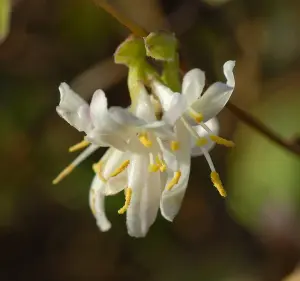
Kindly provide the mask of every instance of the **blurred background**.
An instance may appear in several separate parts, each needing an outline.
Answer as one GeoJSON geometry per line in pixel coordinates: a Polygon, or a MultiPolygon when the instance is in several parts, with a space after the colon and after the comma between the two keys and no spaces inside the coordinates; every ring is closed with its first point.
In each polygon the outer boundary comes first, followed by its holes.
{"type": "MultiPolygon", "coordinates": [[[[117,211],[123,204],[123,194],[107,199],[107,214],[113,225],[109,232],[100,234],[88,206],[88,191],[93,174],[91,165],[100,158],[104,151],[99,151],[79,167],[67,178],[57,186],[52,186],[52,180],[76,155],[68,153],[67,148],[82,139],[82,135],[72,128],[56,114],[55,107],[59,101],[58,84],[64,80],[88,100],[95,89],[102,88],[107,92],[110,105],[129,105],[126,84],[126,68],[112,63],[112,55],[117,46],[126,38],[129,32],[90,0],[16,0],[11,2],[10,28],[7,36],[0,46],[0,104],[1,144],[0,233],[0,281],[30,280],[61,281],[131,280],[156,281],[202,280],[209,281],[300,281],[300,271],[297,267],[300,251],[300,158],[275,145],[241,123],[226,108],[219,116],[222,136],[235,140],[236,149],[217,147],[211,152],[229,195],[225,201],[220,197],[210,182],[208,165],[203,157],[193,159],[190,182],[180,213],[172,224],[159,217],[145,239],[134,239],[127,235],[124,216],[117,215],[117,211]]],[[[172,30],[179,36],[182,55],[188,68],[198,67],[206,71],[208,83],[223,79],[222,64],[231,59],[238,61],[235,70],[237,85],[231,102],[255,115],[284,137],[296,137],[300,130],[300,1],[293,0],[110,0],[113,6],[149,31],[172,30]]],[[[4,9],[0,9],[1,23],[4,19],[4,9]]]]}

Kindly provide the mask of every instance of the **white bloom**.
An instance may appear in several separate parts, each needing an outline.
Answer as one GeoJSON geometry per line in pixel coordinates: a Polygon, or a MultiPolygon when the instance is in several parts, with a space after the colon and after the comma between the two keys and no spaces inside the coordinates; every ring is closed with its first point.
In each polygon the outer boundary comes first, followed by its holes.
{"type": "MultiPolygon", "coordinates": [[[[78,130],[86,133],[85,140],[71,147],[70,150],[72,152],[88,146],[68,167],[63,170],[53,182],[55,185],[66,176],[78,165],[96,150],[100,147],[113,147],[121,151],[129,151],[138,153],[143,150],[137,145],[131,141],[138,135],[140,140],[145,146],[151,142],[147,132],[149,131],[153,136],[156,134],[160,136],[169,137],[174,136],[170,126],[166,126],[164,122],[158,122],[153,119],[146,120],[147,116],[143,119],[139,118],[135,116],[127,110],[119,107],[115,107],[107,108],[107,100],[105,94],[102,90],[97,90],[94,94],[90,106],[65,83],[62,83],[59,88],[61,96],[60,105],[56,108],[59,115],[78,130]]],[[[155,141],[152,149],[157,149],[155,141]]],[[[144,87],[141,87],[141,91],[145,91],[144,87]]],[[[138,108],[137,112],[142,108],[138,108]]]]}
{"type": "MultiPolygon", "coordinates": [[[[212,148],[214,142],[220,144],[230,147],[234,146],[234,143],[217,136],[218,131],[218,127],[216,119],[212,119],[219,113],[226,104],[230,97],[234,89],[235,83],[233,74],[233,70],[235,63],[234,61],[229,61],[224,64],[224,73],[227,80],[226,84],[219,82],[213,83],[202,96],[201,94],[205,85],[205,74],[199,69],[193,69],[186,74],[183,79],[182,90],[182,94],[174,93],[167,87],[157,81],[153,81],[153,88],[162,105],[164,112],[164,120],[171,125],[174,125],[177,132],[178,139],[184,135],[189,135],[190,139],[181,140],[179,144],[180,148],[184,143],[191,142],[193,145],[191,153],[195,156],[204,155],[208,163],[211,170],[211,180],[222,196],[227,196],[224,190],[218,174],[216,171],[208,151],[212,148]]],[[[182,178],[182,185],[178,184],[169,193],[165,192],[163,194],[161,208],[165,217],[172,220],[179,209],[180,204],[185,192],[188,177],[182,178]]],[[[175,158],[180,158],[188,159],[188,151],[185,147],[185,151],[181,151],[175,158]]],[[[189,170],[190,163],[186,161],[180,160],[178,164],[188,163],[183,166],[178,168],[181,170],[189,170]]],[[[171,161],[166,157],[167,164],[171,161]]]]}
{"type": "MultiPolygon", "coordinates": [[[[123,118],[141,130],[137,136],[130,138],[130,145],[134,146],[139,153],[125,152],[118,151],[114,149],[110,149],[94,167],[97,173],[91,187],[90,196],[90,205],[99,227],[103,231],[110,229],[110,224],[106,219],[104,207],[104,197],[115,194],[123,190],[125,191],[125,204],[119,211],[120,215],[126,211],[126,217],[127,227],[129,235],[136,237],[142,237],[146,235],[150,227],[155,221],[160,204],[161,193],[165,187],[167,178],[166,171],[158,142],[158,136],[151,131],[145,129],[148,125],[140,125],[144,122],[155,122],[156,118],[147,92],[143,90],[140,94],[140,97],[134,110],[135,117],[127,114],[121,110],[119,113],[123,118]]],[[[162,135],[164,135],[164,131],[161,131],[162,135]]]]}

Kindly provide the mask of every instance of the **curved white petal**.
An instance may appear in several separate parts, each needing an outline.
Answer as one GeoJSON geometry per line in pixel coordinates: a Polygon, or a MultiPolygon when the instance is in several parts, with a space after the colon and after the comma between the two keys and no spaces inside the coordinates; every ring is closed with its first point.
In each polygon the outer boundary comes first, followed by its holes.
{"type": "Polygon", "coordinates": [[[164,112],[163,119],[165,122],[171,125],[174,125],[175,123],[182,115],[187,109],[187,102],[184,96],[178,93],[173,93],[173,95],[171,99],[170,100],[169,109],[164,112]]]}
{"type": "Polygon", "coordinates": [[[115,171],[124,161],[128,159],[128,157],[127,153],[125,153],[119,150],[111,148],[110,150],[109,148],[109,155],[107,158],[105,154],[101,159],[102,161],[103,159],[103,167],[102,174],[105,179],[107,179],[110,177],[111,173],[115,171]]]}
{"type": "MultiPolygon", "coordinates": [[[[191,148],[191,155],[194,157],[203,155],[203,149],[207,150],[205,151],[209,151],[215,146],[215,142],[211,141],[207,132],[201,125],[199,125],[193,127],[200,137],[207,137],[207,139],[208,143],[206,145],[199,147],[200,146],[196,146],[195,141],[196,140],[192,139],[191,148]]],[[[219,123],[217,119],[218,118],[213,118],[211,119],[205,123],[213,133],[214,135],[218,135],[219,131],[219,123]]]]}
{"type": "Polygon", "coordinates": [[[149,123],[145,125],[140,127],[141,130],[145,129],[149,131],[154,133],[157,137],[164,139],[173,139],[175,138],[175,134],[171,125],[167,124],[163,121],[154,121],[156,122],[149,123]]]}
{"type": "Polygon", "coordinates": [[[103,124],[105,116],[107,113],[107,99],[104,92],[102,90],[98,90],[94,92],[90,105],[90,112],[92,120],[93,123],[95,127],[99,128],[103,127],[104,124],[103,124]]]}
{"type": "Polygon", "coordinates": [[[105,213],[105,208],[104,204],[105,196],[103,192],[104,183],[97,177],[99,176],[95,176],[92,182],[89,195],[89,201],[90,207],[94,216],[96,220],[97,224],[101,231],[107,231],[111,228],[111,224],[108,220],[105,213]]]}
{"type": "Polygon", "coordinates": [[[148,174],[147,168],[149,163],[147,155],[139,155],[133,154],[130,161],[130,165],[128,168],[128,187],[132,189],[132,193],[131,200],[130,204],[126,212],[126,220],[128,232],[129,235],[135,237],[143,237],[147,234],[142,230],[142,223],[140,214],[141,210],[141,200],[143,192],[143,188],[145,183],[145,176],[147,172],[148,174]]]}
{"type": "Polygon", "coordinates": [[[163,217],[170,221],[172,221],[179,211],[181,206],[182,201],[187,187],[190,171],[190,134],[186,130],[184,125],[180,120],[176,124],[176,128],[178,139],[180,143],[180,148],[177,153],[177,158],[179,162],[179,167],[181,174],[179,182],[170,190],[164,190],[162,196],[160,204],[161,214],[162,212],[163,217]]]}
{"type": "Polygon", "coordinates": [[[159,82],[154,80],[152,83],[152,87],[155,94],[159,100],[161,104],[164,111],[166,111],[169,109],[174,92],[166,86],[159,82]]]}
{"type": "Polygon", "coordinates": [[[150,98],[146,89],[144,86],[142,86],[140,92],[139,96],[134,112],[137,117],[142,119],[146,121],[147,122],[152,122],[156,121],[155,111],[150,98]]]}
{"type": "Polygon", "coordinates": [[[75,92],[73,91],[67,83],[63,82],[64,83],[61,83],[59,87],[60,95],[60,100],[59,107],[69,112],[74,112],[78,110],[80,106],[87,104],[88,103],[75,92]]]}
{"type": "Polygon", "coordinates": [[[140,126],[145,124],[146,122],[143,120],[137,117],[126,109],[119,107],[111,107],[109,110],[111,118],[116,122],[119,124],[126,126],[140,126]]]}
{"type": "Polygon", "coordinates": [[[188,106],[191,106],[200,96],[202,92],[205,85],[205,75],[203,71],[199,69],[193,69],[188,72],[185,75],[183,79],[182,88],[182,93],[187,101],[188,106]]]}
{"type": "Polygon", "coordinates": [[[125,170],[121,172],[121,173],[114,177],[111,177],[112,173],[118,169],[121,165],[125,161],[129,159],[129,155],[120,151],[116,149],[111,148],[107,152],[101,159],[103,163],[102,168],[102,177],[108,181],[104,184],[103,192],[106,196],[113,195],[119,192],[125,188],[127,184],[127,171],[125,170]]]}
{"type": "Polygon", "coordinates": [[[152,172],[146,174],[145,184],[142,192],[141,201],[140,220],[141,218],[141,232],[146,235],[150,227],[154,222],[157,216],[158,211],[160,204],[161,191],[160,180],[160,172],[152,172]]]}
{"type": "Polygon", "coordinates": [[[90,131],[86,137],[87,138],[85,139],[94,144],[105,147],[113,147],[121,151],[126,151],[128,146],[125,140],[121,138],[122,137],[114,133],[108,133],[100,131],[100,130],[95,129],[91,131],[90,131]]]}
{"type": "Polygon", "coordinates": [[[105,187],[105,191],[104,192],[106,196],[109,196],[114,195],[120,192],[125,189],[128,184],[127,175],[127,171],[125,171],[120,174],[116,176],[109,179],[105,187]]]}
{"type": "Polygon", "coordinates": [[[224,64],[223,68],[224,74],[227,80],[227,85],[230,86],[234,88],[235,86],[235,80],[233,72],[233,70],[235,66],[235,61],[228,61],[224,64]]]}
{"type": "Polygon", "coordinates": [[[233,91],[233,88],[229,86],[226,84],[219,82],[215,82],[217,83],[212,84],[206,91],[192,106],[193,109],[197,112],[202,114],[204,118],[204,122],[205,122],[214,117],[222,110],[230,98],[233,91]]]}
{"type": "Polygon", "coordinates": [[[87,103],[76,93],[65,83],[61,83],[59,87],[60,95],[60,102],[56,109],[57,113],[66,121],[72,126],[76,128],[77,130],[82,131],[88,131],[91,127],[91,122],[89,114],[89,107],[87,103]]]}

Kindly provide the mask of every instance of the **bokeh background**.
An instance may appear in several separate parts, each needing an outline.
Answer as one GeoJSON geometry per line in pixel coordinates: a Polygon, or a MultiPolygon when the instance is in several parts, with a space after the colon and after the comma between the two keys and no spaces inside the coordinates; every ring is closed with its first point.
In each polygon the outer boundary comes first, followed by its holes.
{"type": "MultiPolygon", "coordinates": [[[[180,212],[173,223],[166,222],[160,215],[145,239],[130,238],[126,232],[125,217],[117,214],[117,210],[123,203],[123,194],[107,199],[107,214],[114,226],[108,233],[99,233],[88,206],[88,191],[93,174],[91,165],[100,158],[104,151],[100,151],[87,160],[59,185],[52,186],[52,179],[76,156],[67,152],[69,146],[81,140],[82,136],[56,115],[55,107],[59,101],[58,84],[64,80],[88,100],[96,88],[106,89],[111,105],[129,105],[126,84],[126,68],[113,64],[112,55],[117,46],[126,38],[129,32],[90,0],[14,0],[12,8],[9,34],[0,46],[0,144],[1,150],[0,173],[1,177],[0,200],[0,281],[69,281],[124,280],[137,281],[191,281],[195,280],[216,281],[299,281],[300,277],[297,267],[300,245],[300,158],[275,145],[244,125],[225,108],[219,116],[222,136],[233,139],[237,148],[229,150],[223,147],[216,147],[211,154],[229,193],[227,200],[222,199],[210,183],[209,170],[204,158],[193,158],[190,184],[180,212]]],[[[222,66],[226,60],[235,59],[237,87],[232,97],[232,102],[255,115],[284,137],[297,137],[300,132],[300,1],[294,0],[110,0],[112,5],[149,31],[172,30],[179,36],[181,52],[188,67],[198,67],[206,71],[208,83],[223,79],[222,66]]]]}

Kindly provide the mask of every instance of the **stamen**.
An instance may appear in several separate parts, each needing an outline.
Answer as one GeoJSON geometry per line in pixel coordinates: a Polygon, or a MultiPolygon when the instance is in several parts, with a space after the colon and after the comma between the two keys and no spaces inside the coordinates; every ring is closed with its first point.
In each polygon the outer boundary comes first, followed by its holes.
{"type": "Polygon", "coordinates": [[[167,167],[167,166],[163,160],[158,156],[156,156],[156,161],[158,165],[161,172],[162,172],[166,171],[167,167]]]}
{"type": "Polygon", "coordinates": [[[180,146],[180,143],[177,141],[171,141],[171,142],[170,146],[172,151],[176,151],[179,150],[180,146]]]}
{"type": "Polygon", "coordinates": [[[127,160],[123,162],[120,167],[115,170],[115,171],[110,174],[110,177],[114,177],[116,176],[125,170],[128,166],[130,162],[131,161],[127,160]]]}
{"type": "Polygon", "coordinates": [[[203,138],[198,138],[196,142],[196,145],[201,147],[202,146],[206,145],[208,142],[208,140],[206,138],[202,137],[203,138]]]}
{"type": "Polygon", "coordinates": [[[144,146],[148,148],[152,146],[152,141],[148,138],[147,133],[140,133],[138,137],[140,141],[144,146]]]}
{"type": "Polygon", "coordinates": [[[212,182],[217,189],[219,193],[222,197],[226,197],[227,195],[227,194],[220,179],[219,175],[216,171],[212,171],[210,177],[211,175],[211,178],[212,182]]]}
{"type": "Polygon", "coordinates": [[[203,114],[197,112],[191,108],[190,107],[189,112],[190,117],[194,119],[198,124],[202,122],[204,118],[203,115],[203,114]]]}
{"type": "Polygon", "coordinates": [[[211,140],[220,145],[223,145],[227,147],[234,147],[235,145],[235,143],[233,141],[227,140],[221,137],[215,135],[211,135],[210,138],[211,140]]]}
{"type": "Polygon", "coordinates": [[[73,169],[77,166],[83,161],[96,150],[97,150],[99,146],[95,145],[92,144],[76,157],[69,166],[64,169],[53,181],[53,184],[57,184],[59,182],[64,178],[71,173],[73,169]]]}
{"type": "Polygon", "coordinates": [[[179,171],[178,171],[174,173],[174,177],[172,179],[168,184],[166,188],[167,190],[171,190],[176,184],[178,184],[179,181],[181,176],[181,172],[179,171]]]}
{"type": "Polygon", "coordinates": [[[120,214],[124,214],[128,208],[130,204],[132,195],[132,189],[128,187],[127,189],[126,187],[125,196],[125,202],[123,207],[118,210],[119,215],[120,214]]]}
{"type": "Polygon", "coordinates": [[[93,164],[92,168],[94,171],[98,176],[100,180],[104,183],[108,182],[107,181],[102,174],[103,161],[102,163],[101,159],[98,163],[93,164]]]}
{"type": "Polygon", "coordinates": [[[72,165],[67,166],[52,182],[53,184],[57,184],[58,183],[68,175],[72,172],[75,167],[75,166],[71,164],[72,165]]]}
{"type": "Polygon", "coordinates": [[[160,168],[161,167],[157,164],[149,164],[148,169],[149,172],[157,172],[160,168]]]}
{"type": "Polygon", "coordinates": [[[69,152],[73,152],[84,148],[90,144],[91,143],[85,140],[82,141],[74,145],[69,148],[69,152]]]}

